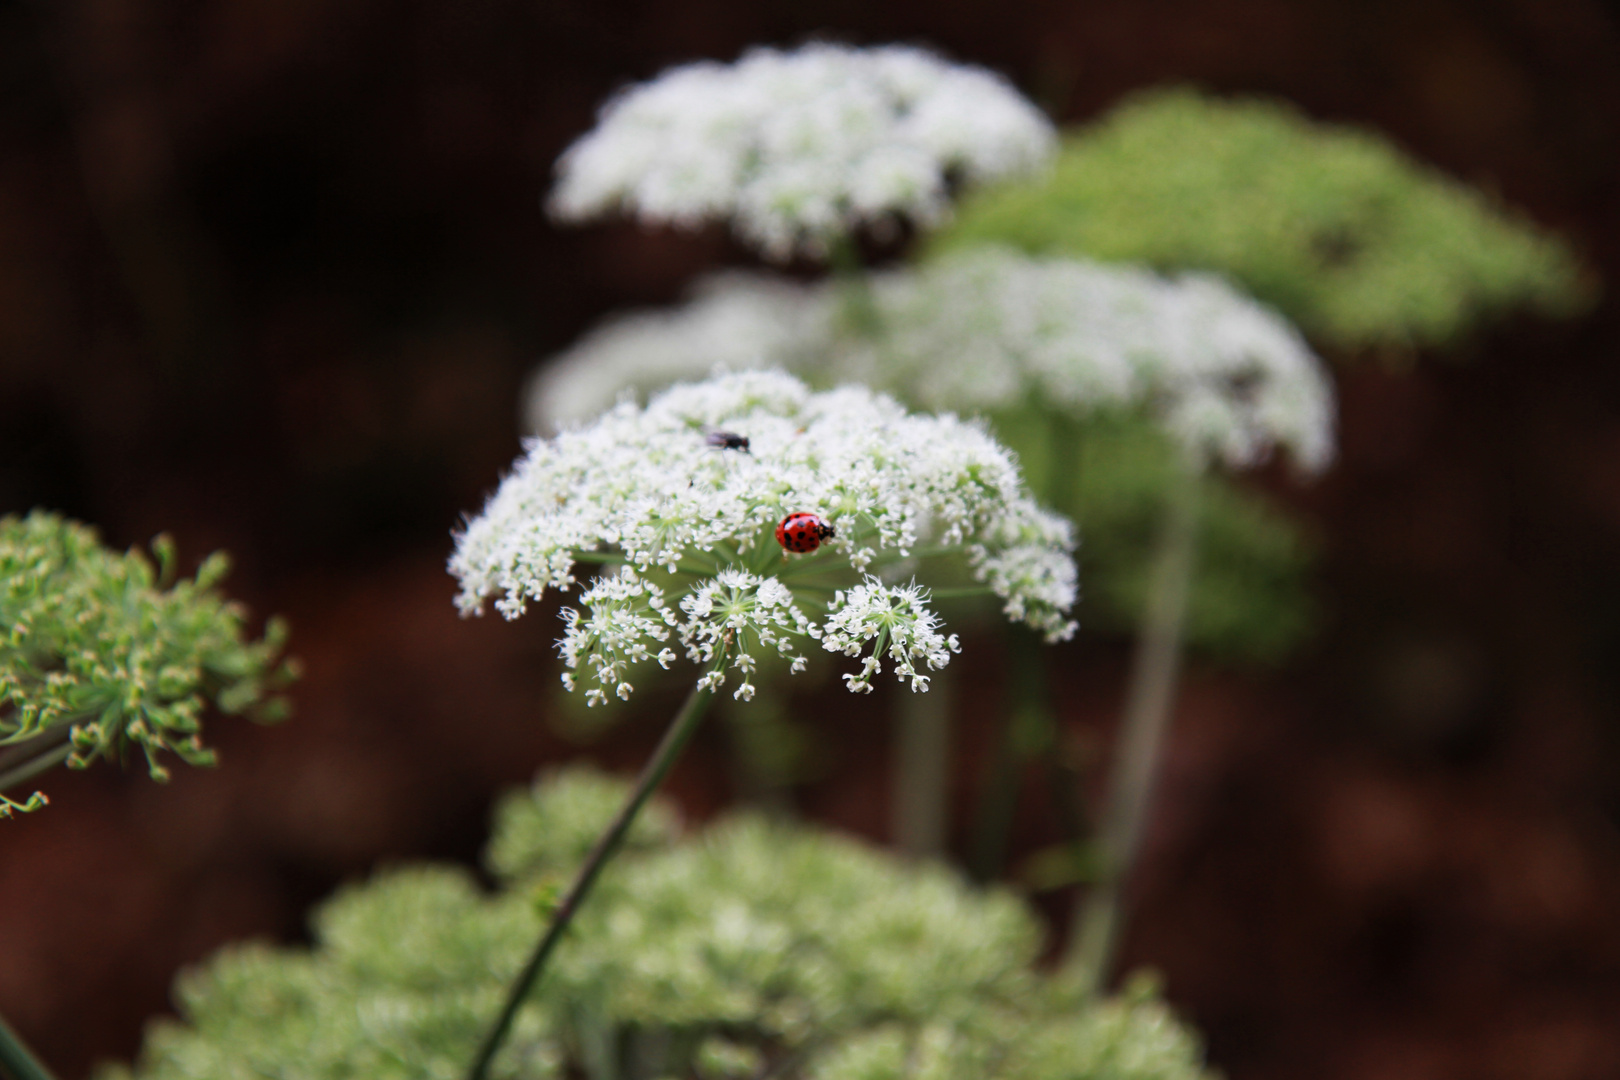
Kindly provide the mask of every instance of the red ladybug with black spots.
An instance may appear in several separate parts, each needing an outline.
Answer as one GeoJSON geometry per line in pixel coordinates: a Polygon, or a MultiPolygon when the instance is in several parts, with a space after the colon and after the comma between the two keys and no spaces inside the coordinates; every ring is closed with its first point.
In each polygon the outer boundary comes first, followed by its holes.
{"type": "Polygon", "coordinates": [[[787,515],[776,528],[776,539],[786,552],[807,553],[815,551],[823,541],[832,538],[836,535],[835,529],[817,514],[809,512],[795,512],[787,515]]]}

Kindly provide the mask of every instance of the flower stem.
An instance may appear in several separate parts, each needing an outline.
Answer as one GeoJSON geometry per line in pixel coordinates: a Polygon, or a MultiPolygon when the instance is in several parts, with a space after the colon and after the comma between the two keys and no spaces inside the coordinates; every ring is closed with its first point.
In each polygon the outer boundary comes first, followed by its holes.
{"type": "Polygon", "coordinates": [[[897,753],[894,800],[894,834],[897,845],[909,855],[940,856],[946,850],[951,739],[949,706],[952,696],[950,684],[952,669],[948,664],[934,672],[932,689],[924,694],[900,688],[897,706],[897,753]]]}
{"type": "Polygon", "coordinates": [[[1000,739],[990,759],[975,819],[970,868],[973,878],[985,883],[997,877],[1002,869],[1025,764],[1037,753],[1051,753],[1057,737],[1048,699],[1043,647],[1030,635],[1009,628],[1005,634],[1008,661],[1007,712],[1000,739]]]}
{"type": "Polygon", "coordinates": [[[860,336],[875,337],[880,332],[882,322],[858,248],[852,236],[842,235],[834,239],[829,246],[828,259],[838,291],[842,317],[847,329],[860,336]]]}
{"type": "MultiPolygon", "coordinates": [[[[73,748],[70,742],[66,741],[67,733],[64,727],[61,744],[22,760],[21,763],[0,771],[0,793],[23,783],[59,764],[71,755],[73,748]]],[[[47,742],[57,742],[54,738],[47,742]]]]}
{"type": "MultiPolygon", "coordinates": [[[[529,959],[510,989],[501,1013],[487,1035],[467,1075],[470,1080],[484,1080],[493,1057],[503,1043],[518,1010],[543,971],[544,966],[594,884],[602,868],[616,852],[643,805],[662,782],[699,723],[715,691],[701,685],[692,689],[645,767],[625,805],[596,842],[529,959]]],[[[724,663],[723,653],[716,664],[724,663]]]]}
{"type": "Polygon", "coordinates": [[[0,1073],[12,1080],[53,1080],[52,1075],[22,1042],[1,1017],[0,1020],[0,1073]]]}
{"type": "Polygon", "coordinates": [[[1068,963],[1086,986],[1101,989],[1109,975],[1121,930],[1120,897],[1140,841],[1174,697],[1196,543],[1198,473],[1189,466],[1179,471],[1166,497],[1166,513],[1156,554],[1130,679],[1125,712],[1111,773],[1101,839],[1102,875],[1076,906],[1068,963]]]}

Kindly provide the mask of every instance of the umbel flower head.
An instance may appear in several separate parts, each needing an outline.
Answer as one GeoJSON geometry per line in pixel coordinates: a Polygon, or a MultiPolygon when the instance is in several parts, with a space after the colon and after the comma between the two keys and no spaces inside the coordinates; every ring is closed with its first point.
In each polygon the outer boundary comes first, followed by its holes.
{"type": "Polygon", "coordinates": [[[704,62],[671,69],[651,82],[625,90],[603,108],[596,128],[570,147],[557,163],[558,180],[549,205],[557,216],[573,221],[622,207],[645,221],[688,226],[728,218],[741,238],[779,259],[800,252],[822,254],[832,239],[904,217],[926,226],[944,217],[952,184],[980,182],[1032,171],[1051,155],[1057,142],[1049,121],[1005,80],[982,68],[951,64],[922,49],[897,46],[862,49],[816,42],[791,52],[754,48],[732,65],[704,62]]]}
{"type": "Polygon", "coordinates": [[[1306,472],[1319,472],[1333,458],[1335,397],[1325,368],[1290,323],[1212,275],[1195,273],[1169,279],[1143,269],[1062,258],[1032,258],[1007,249],[981,247],[932,261],[919,270],[882,273],[873,278],[876,333],[844,337],[834,359],[834,374],[892,390],[918,407],[997,411],[1034,401],[1051,410],[1080,415],[1095,408],[1145,406],[1198,463],[1218,462],[1237,469],[1253,466],[1282,446],[1306,472]]]}
{"type": "Polygon", "coordinates": [[[784,372],[740,372],[668,389],[644,408],[625,401],[584,427],[532,444],[478,518],[459,536],[450,567],[462,584],[458,603],[464,613],[478,612],[489,598],[510,619],[551,590],[572,590],[580,565],[603,568],[562,615],[567,629],[559,644],[570,689],[581,672],[593,682],[587,702],[630,696],[630,668],[649,659],[666,667],[678,658],[675,646],[705,669],[699,684],[713,690],[726,682],[728,668],[742,677],[734,696],[745,700],[753,694],[752,672],[773,655],[800,671],[807,646],[861,658],[860,670],[845,677],[851,690],[867,691],[886,664],[914,690],[927,690],[926,668],[942,668],[959,644],[943,632],[921,579],[953,557],[1003,603],[1005,613],[1058,641],[1074,631],[1066,613],[1077,596],[1071,525],[1033,502],[1010,454],[980,427],[953,416],[910,415],[891,399],[854,386],[816,394],[784,372]],[[794,513],[817,514],[834,532],[811,554],[788,555],[775,536],[779,523],[794,513]],[[749,452],[712,447],[708,436],[720,430],[748,438],[749,452]]]}
{"type": "Polygon", "coordinates": [[[1050,410],[1079,416],[1098,408],[1148,408],[1196,460],[1246,468],[1282,446],[1303,470],[1317,472],[1332,459],[1334,443],[1334,397],[1325,368],[1287,321],[1209,274],[1165,278],[1141,269],[1062,258],[1033,258],[1005,249],[987,248],[956,253],[914,268],[886,271],[871,278],[871,315],[862,326],[849,325],[838,285],[798,285],[761,275],[729,274],[709,279],[683,308],[610,320],[546,367],[534,384],[528,414],[538,430],[604,409],[624,387],[650,390],[674,378],[700,376],[718,362],[728,366],[783,365],[818,380],[852,379],[880,387],[919,407],[972,413],[1005,411],[1033,401],[1050,410]]]}

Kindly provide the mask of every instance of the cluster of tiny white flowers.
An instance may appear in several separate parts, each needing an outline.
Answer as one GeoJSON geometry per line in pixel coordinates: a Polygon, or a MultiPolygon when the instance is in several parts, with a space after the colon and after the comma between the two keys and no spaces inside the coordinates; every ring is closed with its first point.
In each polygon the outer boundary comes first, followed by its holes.
{"type": "MultiPolygon", "coordinates": [[[[725,658],[727,639],[745,646],[753,639],[790,660],[790,670],[796,674],[804,669],[807,660],[796,651],[796,638],[820,636],[821,631],[797,608],[792,592],[776,578],[727,567],[710,580],[701,582],[680,603],[688,617],[679,627],[681,641],[694,661],[712,666],[699,684],[716,688],[724,682],[723,672],[711,665],[725,658]]],[[[749,680],[756,666],[752,653],[740,648],[730,659],[744,679],[733,695],[738,700],[751,700],[756,689],[749,680]]]]}
{"type": "Polygon", "coordinates": [[[633,569],[625,565],[615,574],[602,574],[581,595],[581,603],[590,613],[585,617],[575,608],[566,608],[561,614],[567,629],[560,646],[567,670],[562,678],[570,691],[576,686],[573,671],[585,665],[592,669],[598,686],[587,691],[587,703],[594,705],[606,701],[605,687],[612,687],[617,696],[627,701],[634,687],[624,678],[630,666],[652,657],[666,670],[677,654],[665,647],[654,656],[650,646],[668,639],[675,618],[665,605],[661,588],[641,578],[633,569]]]}
{"type": "Polygon", "coordinates": [[[1107,406],[1147,405],[1196,459],[1241,468],[1258,464],[1277,446],[1286,448],[1299,468],[1315,473],[1333,457],[1334,397],[1325,368],[1299,334],[1282,318],[1211,275],[1160,276],[1143,269],[1061,258],[1033,258],[1007,250],[983,247],[940,259],[917,270],[878,273],[872,283],[879,328],[877,334],[845,338],[834,359],[834,373],[892,390],[921,408],[1003,409],[1031,401],[1073,414],[1107,406]]]}
{"type": "Polygon", "coordinates": [[[623,401],[589,425],[532,443],[481,514],[459,536],[450,567],[462,582],[458,605],[471,614],[492,597],[501,613],[513,618],[551,589],[569,591],[580,563],[614,566],[580,595],[588,614],[566,613],[561,651],[570,674],[588,668],[599,686],[590,703],[631,693],[626,671],[637,661],[675,659],[663,644],[674,631],[690,660],[708,667],[703,685],[719,688],[728,666],[741,671],[746,699],[759,647],[804,665],[796,646],[807,637],[845,654],[859,641],[887,642],[903,677],[914,677],[918,657],[937,667],[946,658],[919,590],[894,590],[890,622],[861,621],[860,612],[880,604],[872,583],[839,592],[835,575],[856,579],[904,561],[959,555],[1008,613],[1057,641],[1075,629],[1066,613],[1075,600],[1072,527],[1031,500],[1011,455],[980,427],[953,416],[910,415],[892,399],[855,386],[817,394],[780,371],[749,371],[671,387],[643,408],[623,401]],[[788,556],[775,539],[776,526],[792,512],[817,513],[837,531],[813,554],[788,556]],[[747,452],[711,447],[707,436],[723,430],[749,439],[747,452]]]}
{"type": "Polygon", "coordinates": [[[740,236],[776,258],[800,251],[819,254],[833,238],[903,217],[928,225],[946,214],[951,184],[999,178],[1033,170],[1053,154],[1056,139],[1049,121],[1004,79],[982,68],[952,64],[920,48],[895,46],[861,49],[818,42],[790,52],[758,47],[731,65],[703,62],[678,67],[614,97],[602,109],[597,126],[562,155],[550,207],[562,219],[583,219],[621,206],[647,221],[689,226],[729,218],[740,236]]]}
{"type": "Polygon", "coordinates": [[[940,634],[940,617],[927,607],[928,592],[914,584],[895,587],[869,576],[853,589],[836,591],[830,615],[822,631],[824,649],[850,656],[860,656],[869,641],[873,643],[872,652],[864,658],[861,671],[843,676],[850,691],[871,692],[873,676],[882,672],[881,658],[886,648],[894,664],[898,679],[909,680],[912,691],[927,692],[930,678],[917,672],[916,663],[924,660],[932,670],[944,667],[952,653],[961,651],[957,636],[940,634]]]}
{"type": "Polygon", "coordinates": [[[581,342],[537,387],[529,410],[556,423],[602,410],[623,388],[650,389],[666,378],[703,375],[718,361],[728,367],[785,366],[817,381],[858,380],[890,390],[920,408],[977,412],[1011,408],[1030,401],[1075,415],[1106,406],[1149,407],[1198,460],[1252,466],[1281,445],[1304,471],[1319,471],[1333,456],[1335,408],[1331,380],[1306,343],[1281,317],[1207,274],[1166,278],[1141,269],[1057,258],[1033,258],[998,249],[977,249],[910,269],[881,272],[870,279],[874,330],[860,331],[843,314],[841,285],[797,285],[757,275],[729,275],[712,281],[681,309],[619,321],[581,342]],[[754,326],[753,332],[728,339],[729,327],[754,326]]]}

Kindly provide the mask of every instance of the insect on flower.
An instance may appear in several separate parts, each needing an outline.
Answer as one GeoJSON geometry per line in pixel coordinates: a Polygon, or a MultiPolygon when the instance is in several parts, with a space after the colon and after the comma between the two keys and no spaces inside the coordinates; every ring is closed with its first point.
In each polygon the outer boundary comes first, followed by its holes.
{"type": "Polygon", "coordinates": [[[815,551],[823,541],[836,535],[835,529],[817,514],[808,512],[796,512],[788,514],[776,528],[776,540],[787,552],[808,553],[815,551]]]}
{"type": "Polygon", "coordinates": [[[745,436],[726,431],[712,431],[706,437],[707,446],[724,450],[735,450],[746,453],[750,453],[750,440],[745,436]]]}

